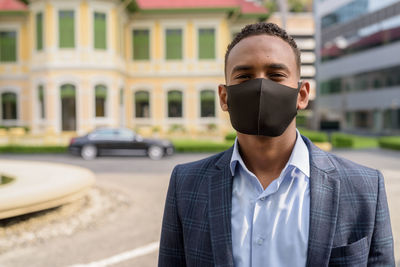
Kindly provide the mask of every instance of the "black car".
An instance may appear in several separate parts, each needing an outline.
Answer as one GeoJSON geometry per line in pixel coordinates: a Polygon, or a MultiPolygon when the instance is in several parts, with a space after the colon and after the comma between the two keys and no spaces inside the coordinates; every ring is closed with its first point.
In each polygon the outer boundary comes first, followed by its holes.
{"type": "Polygon", "coordinates": [[[169,140],[150,139],[146,139],[137,134],[132,130],[124,128],[101,128],[95,130],[84,136],[80,137],[72,138],[68,149],[70,153],[79,155],[86,160],[93,159],[97,156],[106,155],[121,155],[125,156],[134,155],[145,155],[155,160],[160,159],[165,155],[172,155],[174,152],[174,146],[169,140]]]}

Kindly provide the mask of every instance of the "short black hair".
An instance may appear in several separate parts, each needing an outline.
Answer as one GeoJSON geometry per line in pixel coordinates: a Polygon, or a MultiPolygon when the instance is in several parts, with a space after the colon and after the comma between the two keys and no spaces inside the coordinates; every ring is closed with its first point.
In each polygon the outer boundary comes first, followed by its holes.
{"type": "Polygon", "coordinates": [[[258,35],[267,34],[265,35],[275,36],[280,38],[291,46],[295,56],[297,68],[298,70],[298,74],[300,74],[301,54],[299,49],[295,41],[285,30],[281,28],[277,25],[273,23],[259,22],[260,23],[251,24],[247,25],[236,35],[232,41],[228,46],[225,56],[225,75],[226,73],[226,67],[228,58],[230,53],[233,48],[237,44],[242,40],[248,37],[258,35]]]}

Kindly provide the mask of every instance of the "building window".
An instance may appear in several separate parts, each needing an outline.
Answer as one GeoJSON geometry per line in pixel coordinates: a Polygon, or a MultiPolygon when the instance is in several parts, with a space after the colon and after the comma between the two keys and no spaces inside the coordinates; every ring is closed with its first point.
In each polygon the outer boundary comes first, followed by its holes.
{"type": "Polygon", "coordinates": [[[17,54],[16,35],[16,31],[0,31],[0,62],[16,62],[17,60],[17,54]]]}
{"type": "Polygon", "coordinates": [[[169,60],[178,60],[182,59],[182,30],[180,29],[167,29],[166,32],[166,59],[169,60]]]}
{"type": "Polygon", "coordinates": [[[133,59],[136,60],[149,60],[150,56],[150,45],[149,34],[149,30],[133,30],[133,59]]]}
{"type": "Polygon", "coordinates": [[[64,11],[59,11],[59,47],[62,48],[74,48],[75,46],[75,37],[74,16],[74,11],[70,10],[62,10],[64,11]]]}
{"type": "Polygon", "coordinates": [[[199,59],[215,59],[215,30],[212,28],[206,28],[202,29],[199,29],[198,34],[198,55],[199,59]]]}
{"type": "Polygon", "coordinates": [[[43,50],[43,14],[41,13],[37,13],[36,16],[36,49],[39,51],[43,50]]]}
{"type": "Polygon", "coordinates": [[[45,106],[44,87],[43,85],[39,85],[38,90],[38,94],[39,112],[39,116],[42,120],[43,119],[45,118],[45,106]]]}
{"type": "Polygon", "coordinates": [[[171,118],[181,118],[182,116],[182,92],[175,90],[168,92],[168,98],[167,96],[168,102],[168,117],[171,118]]]}
{"type": "Polygon", "coordinates": [[[106,14],[104,13],[95,12],[94,15],[94,48],[97,49],[106,49],[106,14]]]}
{"type": "Polygon", "coordinates": [[[124,102],[124,89],[122,88],[120,88],[119,95],[119,102],[120,106],[123,106],[124,102]]]}
{"type": "Polygon", "coordinates": [[[106,104],[107,92],[107,88],[103,85],[96,85],[95,90],[95,116],[98,117],[105,117],[106,111],[106,104]]]}
{"type": "Polygon", "coordinates": [[[201,117],[215,117],[215,92],[212,90],[204,90],[200,92],[200,99],[201,117]]]}
{"type": "Polygon", "coordinates": [[[1,94],[2,110],[2,119],[5,120],[16,120],[17,118],[17,96],[15,93],[11,92],[6,92],[1,94]]]}
{"type": "Polygon", "coordinates": [[[149,118],[150,116],[150,99],[149,92],[145,91],[139,91],[134,93],[136,94],[134,95],[135,99],[135,117],[138,118],[149,118]]]}

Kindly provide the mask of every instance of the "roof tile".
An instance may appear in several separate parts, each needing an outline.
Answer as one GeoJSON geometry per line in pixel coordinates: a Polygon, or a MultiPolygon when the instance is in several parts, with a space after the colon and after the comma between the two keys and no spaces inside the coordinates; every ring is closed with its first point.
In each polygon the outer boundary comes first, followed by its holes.
{"type": "Polygon", "coordinates": [[[264,7],[258,4],[248,0],[136,0],[141,10],[162,9],[166,10],[171,9],[185,9],[208,8],[240,8],[242,14],[263,14],[267,13],[267,9],[264,7]]]}
{"type": "Polygon", "coordinates": [[[27,5],[20,1],[16,0],[0,0],[0,11],[24,11],[28,10],[28,9],[27,5]]]}

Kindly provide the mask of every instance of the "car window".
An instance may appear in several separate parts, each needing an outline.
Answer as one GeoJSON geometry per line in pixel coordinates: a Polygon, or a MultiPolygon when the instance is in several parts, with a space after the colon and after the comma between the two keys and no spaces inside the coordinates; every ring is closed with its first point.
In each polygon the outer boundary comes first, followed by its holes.
{"type": "Polygon", "coordinates": [[[115,132],[117,132],[117,135],[119,139],[128,140],[133,140],[134,138],[134,134],[131,130],[125,129],[119,129],[115,132]]]}
{"type": "Polygon", "coordinates": [[[116,131],[112,129],[100,129],[95,131],[91,134],[91,138],[96,139],[107,139],[107,140],[111,139],[115,139],[116,137],[116,131]]]}

